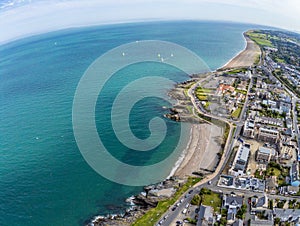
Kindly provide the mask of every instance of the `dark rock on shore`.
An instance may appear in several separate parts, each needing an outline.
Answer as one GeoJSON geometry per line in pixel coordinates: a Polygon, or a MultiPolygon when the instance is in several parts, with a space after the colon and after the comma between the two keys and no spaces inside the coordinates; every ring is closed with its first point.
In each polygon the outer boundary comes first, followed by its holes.
{"type": "Polygon", "coordinates": [[[157,206],[158,202],[167,198],[162,195],[157,195],[160,191],[164,191],[169,190],[175,192],[177,187],[179,187],[185,180],[178,179],[174,177],[154,185],[151,185],[144,187],[144,192],[130,198],[129,198],[134,205],[130,209],[126,210],[123,214],[114,214],[106,216],[98,216],[94,218],[88,223],[85,225],[92,226],[125,226],[130,225],[143,215],[149,210],[157,206]]]}

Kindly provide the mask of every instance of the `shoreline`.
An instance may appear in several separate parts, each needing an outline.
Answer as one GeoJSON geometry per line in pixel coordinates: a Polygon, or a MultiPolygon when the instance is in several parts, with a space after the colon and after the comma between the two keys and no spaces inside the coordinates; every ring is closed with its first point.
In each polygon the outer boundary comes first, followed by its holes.
{"type": "Polygon", "coordinates": [[[184,178],[188,176],[194,176],[199,175],[199,173],[205,174],[215,168],[219,160],[219,154],[221,150],[220,145],[216,140],[222,140],[222,128],[212,124],[204,123],[200,123],[191,125],[190,138],[186,148],[183,153],[183,158],[180,159],[181,161],[174,171],[173,176],[181,178],[184,178]]]}
{"type": "Polygon", "coordinates": [[[246,51],[247,47],[248,44],[246,39],[245,36],[245,32],[243,32],[242,36],[243,34],[244,44],[245,45],[243,49],[237,53],[222,66],[216,69],[216,71],[221,70],[225,68],[226,68],[227,65],[236,58],[239,57],[240,54],[242,54],[242,52],[246,51]]]}
{"type": "MultiPolygon", "coordinates": [[[[189,176],[187,175],[182,175],[184,174],[180,171],[183,171],[184,167],[186,167],[192,158],[196,151],[196,149],[191,146],[195,146],[196,142],[203,140],[204,136],[198,136],[198,140],[193,141],[193,135],[194,137],[197,132],[195,127],[198,127],[194,124],[191,124],[190,137],[186,147],[182,152],[182,153],[179,158],[176,162],[169,175],[167,178],[169,178],[172,176],[189,176]]],[[[245,54],[246,56],[250,55],[254,55],[256,51],[259,46],[251,40],[246,36],[246,32],[243,32],[243,35],[245,43],[245,48],[240,51],[233,57],[226,62],[223,66],[215,70],[215,71],[220,70],[224,70],[232,68],[243,67],[242,63],[243,64],[250,64],[249,66],[253,65],[254,61],[245,62],[243,58],[244,58],[245,54]],[[232,67],[233,65],[234,63],[234,67],[232,67]]],[[[199,169],[194,169],[194,171],[199,171],[199,169]]],[[[210,131],[209,136],[211,136],[211,132],[210,131]]],[[[207,143],[206,148],[209,147],[207,143]]],[[[191,172],[191,169],[187,170],[191,172]]],[[[208,135],[208,132],[207,134],[204,135],[208,135]]]]}
{"type": "MultiPolygon", "coordinates": [[[[175,163],[165,181],[175,176],[179,178],[185,178],[189,176],[196,176],[193,172],[201,173],[200,165],[205,161],[204,165],[207,167],[211,168],[211,166],[216,164],[219,160],[218,152],[222,151],[216,148],[221,146],[214,141],[212,142],[209,142],[210,141],[214,140],[224,133],[220,131],[222,130],[216,132],[216,127],[219,128],[218,126],[207,124],[209,123],[191,123],[191,127],[189,133],[189,139],[184,149],[175,163]],[[213,145],[209,144],[213,143],[213,145]],[[208,155],[210,154],[214,156],[208,155]]],[[[236,68],[252,66],[255,61],[254,59],[250,60],[245,60],[249,55],[252,56],[257,53],[257,48],[259,48],[259,54],[260,50],[259,46],[247,37],[243,32],[244,39],[246,44],[244,49],[240,51],[224,65],[213,72],[220,70],[226,70],[236,68]]],[[[138,205],[134,205],[127,209],[124,215],[131,212],[135,213],[142,214],[143,210],[135,210],[138,205]]],[[[96,221],[107,218],[100,215],[96,215],[90,221],[91,225],[97,225],[96,221]]],[[[178,99],[176,103],[179,103],[178,99]]],[[[202,168],[208,169],[204,167],[202,168]]]]}
{"type": "Polygon", "coordinates": [[[188,149],[192,141],[192,137],[193,129],[194,129],[192,124],[190,130],[189,134],[190,136],[190,137],[186,147],[185,148],[182,152],[178,159],[175,163],[175,164],[170,173],[166,179],[168,179],[175,175],[177,171],[178,171],[182,164],[185,158],[188,151],[188,149]]]}
{"type": "Polygon", "coordinates": [[[243,32],[243,35],[245,43],[246,44],[243,50],[240,51],[232,58],[222,66],[221,67],[216,69],[215,71],[222,70],[226,70],[235,68],[248,67],[252,66],[255,62],[256,58],[261,55],[261,50],[259,46],[253,41],[248,37],[247,38],[246,32],[243,32]]]}

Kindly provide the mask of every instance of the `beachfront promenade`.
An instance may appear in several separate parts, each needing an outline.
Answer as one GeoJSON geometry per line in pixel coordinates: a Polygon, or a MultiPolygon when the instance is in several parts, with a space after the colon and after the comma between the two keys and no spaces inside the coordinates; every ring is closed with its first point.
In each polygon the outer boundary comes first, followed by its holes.
{"type": "MultiPolygon", "coordinates": [[[[194,195],[199,193],[200,189],[204,186],[208,186],[213,189],[217,189],[217,182],[229,159],[233,148],[237,138],[242,128],[243,124],[243,115],[245,114],[248,103],[248,95],[247,96],[239,117],[238,120],[227,119],[204,112],[201,108],[197,103],[195,93],[196,88],[207,79],[211,78],[209,75],[208,78],[204,78],[200,80],[191,86],[188,90],[187,94],[191,101],[193,105],[193,114],[195,117],[199,117],[198,113],[205,117],[211,118],[213,120],[217,120],[226,123],[229,127],[229,131],[223,151],[222,156],[214,172],[208,175],[202,180],[196,184],[178,199],[182,202],[180,206],[177,207],[175,211],[169,209],[165,214],[165,220],[159,225],[176,225],[177,217],[181,214],[185,207],[191,200],[194,195]],[[186,195],[189,194],[189,196],[186,195]]],[[[252,74],[249,70],[250,76],[250,82],[247,90],[249,94],[249,92],[253,84],[252,74]]],[[[223,188],[220,189],[218,188],[221,193],[223,188]]],[[[249,193],[248,196],[253,195],[249,193]]]]}

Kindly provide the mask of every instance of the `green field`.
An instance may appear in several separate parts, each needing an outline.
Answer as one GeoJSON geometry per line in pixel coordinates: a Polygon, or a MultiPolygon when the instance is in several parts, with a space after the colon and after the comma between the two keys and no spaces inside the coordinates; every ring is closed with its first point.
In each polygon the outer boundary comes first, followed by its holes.
{"type": "Polygon", "coordinates": [[[281,59],[276,57],[275,60],[277,63],[286,63],[284,59],[281,59]]]}
{"type": "Polygon", "coordinates": [[[195,91],[197,95],[198,94],[209,94],[215,91],[214,89],[210,89],[199,87],[197,87],[195,91]]]}
{"type": "Polygon", "coordinates": [[[186,183],[176,191],[175,195],[171,198],[163,201],[158,202],[158,204],[155,208],[151,209],[145,214],[140,218],[135,221],[132,225],[133,226],[141,226],[139,225],[147,226],[151,226],[155,224],[168,209],[171,206],[181,197],[181,195],[185,193],[188,189],[201,180],[200,178],[194,178],[190,177],[186,183]]]}
{"type": "Polygon", "coordinates": [[[207,101],[208,99],[208,94],[210,94],[216,91],[214,90],[216,89],[210,89],[199,87],[197,87],[195,91],[196,97],[201,101],[207,101]]]}
{"type": "Polygon", "coordinates": [[[238,94],[239,93],[246,95],[247,93],[247,91],[243,90],[237,89],[235,90],[238,94]]]}
{"type": "Polygon", "coordinates": [[[259,45],[262,46],[274,47],[272,43],[269,39],[271,37],[267,37],[267,35],[266,34],[262,34],[255,31],[251,31],[247,32],[247,34],[249,37],[251,39],[259,45]]]}
{"type": "Polygon", "coordinates": [[[245,68],[239,68],[241,69],[236,69],[226,72],[228,74],[235,74],[243,72],[246,72],[248,70],[245,68]]]}
{"type": "Polygon", "coordinates": [[[281,175],[281,171],[279,169],[272,167],[271,167],[267,169],[266,175],[269,176],[277,176],[277,177],[281,175]]]}
{"type": "Polygon", "coordinates": [[[240,116],[242,109],[242,107],[239,107],[230,115],[234,118],[238,118],[240,116]]]}
{"type": "Polygon", "coordinates": [[[197,98],[201,101],[207,101],[208,99],[207,95],[197,95],[196,93],[197,98]]]}
{"type": "Polygon", "coordinates": [[[219,194],[217,193],[211,192],[211,194],[204,194],[200,197],[202,198],[201,200],[201,204],[204,205],[211,206],[213,207],[215,212],[220,212],[220,210],[222,202],[219,194]]]}

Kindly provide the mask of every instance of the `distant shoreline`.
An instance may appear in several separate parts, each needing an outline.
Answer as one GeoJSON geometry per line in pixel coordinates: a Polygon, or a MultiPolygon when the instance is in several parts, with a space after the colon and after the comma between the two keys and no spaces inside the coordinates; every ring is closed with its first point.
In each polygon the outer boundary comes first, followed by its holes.
{"type": "MultiPolygon", "coordinates": [[[[195,176],[194,173],[201,172],[200,166],[212,168],[218,164],[218,154],[221,150],[219,144],[215,140],[222,137],[222,129],[217,126],[206,123],[200,123],[198,124],[192,124],[189,133],[190,137],[185,147],[182,151],[179,157],[173,166],[169,175],[166,179],[170,178],[174,176],[180,178],[186,178],[190,176],[195,176]],[[211,145],[209,140],[214,140],[211,145]]],[[[260,54],[260,49],[258,45],[251,40],[243,33],[244,38],[246,42],[245,48],[238,53],[224,65],[216,70],[225,70],[243,67],[248,67],[254,65],[257,54],[260,54]]],[[[139,210],[137,211],[132,211],[135,213],[141,213],[139,210]]],[[[97,222],[97,216],[93,219],[97,222]]],[[[102,218],[99,215],[98,218],[102,218]]]]}
{"type": "MultiPolygon", "coordinates": [[[[190,132],[190,138],[185,149],[181,151],[182,153],[169,174],[168,178],[175,175],[181,177],[192,176],[192,172],[196,172],[199,171],[199,167],[196,166],[194,162],[196,160],[200,163],[203,154],[205,154],[205,149],[209,142],[205,140],[211,135],[211,131],[208,130],[209,126],[192,124],[190,132]],[[200,139],[204,139],[202,143],[200,139]]],[[[255,62],[256,58],[261,52],[260,48],[257,44],[247,37],[245,31],[243,34],[246,44],[245,48],[239,52],[225,64],[217,70],[225,70],[237,68],[246,67],[252,66],[255,62]]],[[[219,152],[216,150],[214,150],[214,152],[219,152]]],[[[215,149],[218,147],[213,147],[215,149]]]]}
{"type": "Polygon", "coordinates": [[[224,70],[231,69],[235,68],[248,67],[252,66],[255,62],[258,56],[260,56],[261,52],[260,47],[253,41],[248,37],[247,37],[245,32],[244,31],[243,35],[246,42],[246,45],[244,49],[238,53],[231,59],[225,64],[221,67],[216,70],[224,70]]]}

